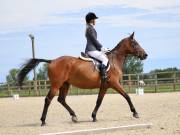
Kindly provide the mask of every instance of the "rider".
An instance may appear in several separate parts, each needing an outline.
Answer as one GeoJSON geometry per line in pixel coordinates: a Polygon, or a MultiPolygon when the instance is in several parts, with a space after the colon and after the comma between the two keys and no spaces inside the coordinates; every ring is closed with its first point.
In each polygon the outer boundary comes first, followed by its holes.
{"type": "Polygon", "coordinates": [[[108,78],[106,70],[107,68],[108,63],[108,59],[106,55],[104,54],[109,51],[108,50],[108,49],[103,47],[99,42],[97,39],[97,33],[94,27],[95,23],[95,19],[99,19],[98,18],[95,14],[96,13],[90,12],[86,15],[85,19],[86,21],[86,30],[85,34],[87,41],[85,52],[87,54],[91,57],[92,57],[102,62],[100,70],[101,77],[104,82],[107,78],[108,78]]]}

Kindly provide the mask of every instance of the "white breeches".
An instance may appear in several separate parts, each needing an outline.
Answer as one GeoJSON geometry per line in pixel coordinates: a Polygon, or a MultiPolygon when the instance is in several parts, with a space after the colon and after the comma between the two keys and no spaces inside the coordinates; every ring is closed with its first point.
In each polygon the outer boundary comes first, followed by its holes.
{"type": "Polygon", "coordinates": [[[101,61],[103,65],[104,64],[106,67],[108,63],[108,59],[104,53],[100,51],[88,51],[87,53],[88,55],[101,61]]]}

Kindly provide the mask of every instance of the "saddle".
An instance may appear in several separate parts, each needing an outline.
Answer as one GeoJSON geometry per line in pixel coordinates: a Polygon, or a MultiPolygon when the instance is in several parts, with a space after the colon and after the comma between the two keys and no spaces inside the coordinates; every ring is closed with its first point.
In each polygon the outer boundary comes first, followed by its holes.
{"type": "MultiPolygon", "coordinates": [[[[102,62],[97,59],[94,58],[83,52],[81,52],[81,54],[79,58],[82,60],[86,61],[93,62],[95,68],[99,73],[100,71],[100,69],[102,62]]],[[[108,61],[108,66],[106,71],[109,71],[110,67],[110,65],[108,61]]]]}

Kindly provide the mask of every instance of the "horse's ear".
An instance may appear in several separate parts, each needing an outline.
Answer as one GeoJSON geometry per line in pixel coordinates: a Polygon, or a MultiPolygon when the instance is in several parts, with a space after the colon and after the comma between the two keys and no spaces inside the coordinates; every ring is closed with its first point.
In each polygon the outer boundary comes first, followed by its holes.
{"type": "Polygon", "coordinates": [[[134,32],[130,35],[130,39],[133,39],[134,37],[134,32]]]}

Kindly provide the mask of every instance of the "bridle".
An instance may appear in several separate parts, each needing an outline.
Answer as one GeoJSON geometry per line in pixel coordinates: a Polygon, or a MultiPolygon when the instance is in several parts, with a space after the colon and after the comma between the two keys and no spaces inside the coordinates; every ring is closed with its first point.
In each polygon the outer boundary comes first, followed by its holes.
{"type": "Polygon", "coordinates": [[[113,54],[111,50],[110,49],[107,53],[106,51],[106,56],[110,55],[111,53],[111,59],[113,67],[113,69],[115,69],[114,60],[114,58],[112,54],[113,54]]]}
{"type": "Polygon", "coordinates": [[[138,43],[135,41],[137,40],[131,39],[131,45],[134,51],[136,56],[139,57],[143,56],[142,55],[142,51],[139,51],[138,48],[138,43]]]}

